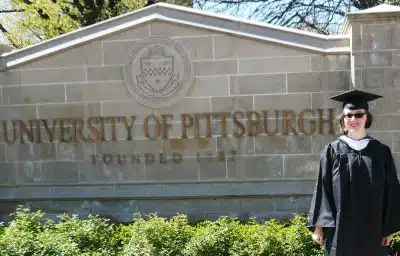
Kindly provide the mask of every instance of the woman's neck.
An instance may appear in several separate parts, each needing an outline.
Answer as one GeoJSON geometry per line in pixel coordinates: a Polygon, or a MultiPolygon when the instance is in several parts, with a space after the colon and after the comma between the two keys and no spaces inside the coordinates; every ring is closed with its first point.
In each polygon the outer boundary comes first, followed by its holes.
{"type": "Polygon", "coordinates": [[[366,137],[366,133],[365,130],[361,130],[363,131],[353,132],[351,132],[350,134],[350,132],[346,135],[352,139],[357,140],[364,139],[362,138],[366,137]]]}

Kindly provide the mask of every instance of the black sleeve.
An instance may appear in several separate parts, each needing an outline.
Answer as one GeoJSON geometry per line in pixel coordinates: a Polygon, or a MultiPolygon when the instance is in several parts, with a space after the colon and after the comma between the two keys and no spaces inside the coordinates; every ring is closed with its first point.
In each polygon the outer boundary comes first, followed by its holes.
{"type": "Polygon", "coordinates": [[[396,171],[396,169],[392,154],[390,148],[387,147],[386,159],[385,168],[385,188],[383,210],[383,236],[387,236],[396,232],[400,230],[400,186],[396,171]]]}
{"type": "Polygon", "coordinates": [[[311,203],[310,212],[308,220],[308,228],[313,232],[316,226],[327,227],[335,227],[335,220],[336,212],[334,204],[334,199],[332,189],[332,149],[330,143],[325,149],[320,159],[320,163],[319,172],[311,203]]]}

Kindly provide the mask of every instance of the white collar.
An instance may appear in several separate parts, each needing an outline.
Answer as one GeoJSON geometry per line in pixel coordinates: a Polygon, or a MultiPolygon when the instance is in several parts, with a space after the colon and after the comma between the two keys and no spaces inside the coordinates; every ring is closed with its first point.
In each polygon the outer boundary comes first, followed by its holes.
{"type": "Polygon", "coordinates": [[[369,142],[372,138],[368,136],[367,136],[360,140],[355,140],[345,135],[343,135],[338,138],[345,142],[352,148],[355,150],[359,151],[363,149],[367,146],[369,142]]]}

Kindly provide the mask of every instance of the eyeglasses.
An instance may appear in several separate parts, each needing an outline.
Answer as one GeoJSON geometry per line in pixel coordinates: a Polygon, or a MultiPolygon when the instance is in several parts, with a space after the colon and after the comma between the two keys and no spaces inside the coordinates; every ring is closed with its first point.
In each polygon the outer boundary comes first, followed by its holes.
{"type": "Polygon", "coordinates": [[[345,118],[347,119],[351,119],[353,116],[358,119],[363,117],[366,113],[365,112],[361,112],[361,113],[350,114],[350,113],[344,115],[345,118]]]}

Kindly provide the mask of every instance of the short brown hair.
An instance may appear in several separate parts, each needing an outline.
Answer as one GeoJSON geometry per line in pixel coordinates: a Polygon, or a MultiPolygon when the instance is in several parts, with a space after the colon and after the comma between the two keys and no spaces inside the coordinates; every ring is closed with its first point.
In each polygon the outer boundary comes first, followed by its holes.
{"type": "MultiPolygon", "coordinates": [[[[343,113],[343,111],[339,117],[338,116],[340,125],[341,128],[341,131],[345,134],[347,134],[347,132],[345,128],[344,122],[344,118],[345,118],[343,113]]],[[[373,118],[372,117],[371,113],[368,111],[366,111],[367,117],[366,124],[365,122],[365,127],[366,129],[371,127],[373,118]]]]}

